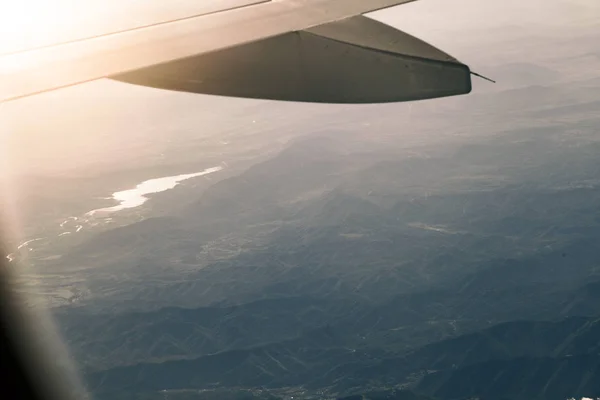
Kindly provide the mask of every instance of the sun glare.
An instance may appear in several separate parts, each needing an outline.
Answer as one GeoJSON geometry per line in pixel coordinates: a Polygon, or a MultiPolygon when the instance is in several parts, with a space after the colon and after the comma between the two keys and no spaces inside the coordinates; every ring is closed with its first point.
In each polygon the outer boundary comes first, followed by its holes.
{"type": "Polygon", "coordinates": [[[46,0],[22,0],[18,1],[4,1],[0,7],[0,54],[13,52],[43,45],[54,40],[60,40],[72,33],[77,24],[73,22],[77,9],[81,10],[82,6],[76,2],[63,0],[58,1],[46,0]]]}
{"type": "Polygon", "coordinates": [[[14,0],[0,0],[0,55],[109,33],[196,14],[206,10],[207,4],[222,0],[200,0],[194,1],[180,0],[14,0]]]}
{"type": "Polygon", "coordinates": [[[143,3],[138,0],[21,0],[17,1],[0,1],[0,54],[16,52],[104,33],[125,22],[137,18],[131,11],[132,6],[140,7],[143,3]]]}

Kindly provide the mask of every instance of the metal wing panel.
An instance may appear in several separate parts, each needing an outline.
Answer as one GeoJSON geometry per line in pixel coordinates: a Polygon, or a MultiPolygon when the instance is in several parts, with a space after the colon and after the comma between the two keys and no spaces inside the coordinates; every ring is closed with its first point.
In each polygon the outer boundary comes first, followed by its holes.
{"type": "Polygon", "coordinates": [[[350,43],[354,45],[394,53],[440,61],[458,62],[454,57],[415,37],[390,26],[366,17],[354,17],[332,23],[326,24],[311,28],[305,31],[320,36],[343,42],[350,43]]]}
{"type": "Polygon", "coordinates": [[[211,14],[109,36],[2,57],[0,61],[0,102],[50,90],[73,85],[154,65],[255,41],[293,31],[297,31],[368,12],[413,1],[404,0],[278,0],[211,14]]]}
{"type": "Polygon", "coordinates": [[[122,74],[113,78],[121,81],[164,89],[225,96],[305,102],[336,103],[375,103],[409,101],[464,94],[471,91],[470,68],[424,42],[395,29],[360,16],[349,19],[331,23],[324,27],[286,34],[239,46],[122,74]],[[371,35],[385,30],[386,35],[371,35]],[[320,35],[321,31],[327,33],[329,37],[320,35]],[[395,51],[381,50],[386,47],[395,51]]]}

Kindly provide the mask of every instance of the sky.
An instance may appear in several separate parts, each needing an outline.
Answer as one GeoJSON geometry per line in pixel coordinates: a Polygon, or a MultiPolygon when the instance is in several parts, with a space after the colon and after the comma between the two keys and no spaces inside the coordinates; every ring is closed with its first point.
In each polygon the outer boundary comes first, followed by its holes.
{"type": "Polygon", "coordinates": [[[416,29],[424,26],[427,30],[440,31],[467,31],[471,30],[505,28],[512,25],[529,25],[533,28],[552,28],[578,25],[585,21],[596,20],[600,19],[600,3],[593,0],[499,0],[420,0],[413,3],[377,13],[388,14],[391,18],[416,29]]]}

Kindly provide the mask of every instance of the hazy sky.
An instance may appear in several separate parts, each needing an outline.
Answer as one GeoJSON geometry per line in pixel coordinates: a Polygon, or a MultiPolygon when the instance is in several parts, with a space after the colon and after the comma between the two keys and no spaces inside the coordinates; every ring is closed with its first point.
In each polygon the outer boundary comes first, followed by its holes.
{"type": "Polygon", "coordinates": [[[600,17],[600,2],[593,0],[421,0],[410,4],[379,12],[376,14],[388,14],[392,19],[412,29],[443,31],[500,28],[513,25],[529,25],[534,28],[539,27],[555,27],[579,25],[584,21],[590,21],[595,19],[597,24],[600,17]]]}

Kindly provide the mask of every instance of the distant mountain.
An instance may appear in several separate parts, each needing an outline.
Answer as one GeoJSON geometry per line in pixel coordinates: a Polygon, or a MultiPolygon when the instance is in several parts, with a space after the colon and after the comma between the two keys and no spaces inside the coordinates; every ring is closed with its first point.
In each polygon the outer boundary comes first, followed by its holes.
{"type": "Polygon", "coordinates": [[[274,299],[261,300],[233,307],[213,307],[186,309],[172,307],[149,312],[90,314],[82,310],[57,311],[55,315],[65,336],[71,339],[73,353],[91,370],[119,365],[130,365],[146,361],[159,362],[182,359],[188,359],[234,349],[243,349],[269,343],[293,339],[305,332],[324,326],[332,320],[332,310],[341,305],[321,300],[300,297],[285,297],[274,299]]]}
{"type": "Polygon", "coordinates": [[[391,382],[410,382],[415,374],[423,377],[414,388],[418,392],[442,399],[479,397],[493,399],[556,398],[599,394],[600,354],[600,318],[568,318],[557,322],[522,321],[505,323],[482,331],[427,345],[400,358],[377,361],[382,355],[344,347],[346,339],[328,327],[306,333],[300,338],[250,349],[225,352],[189,360],[147,363],[95,372],[88,376],[91,388],[97,387],[98,393],[108,395],[113,392],[134,392],[210,388],[215,385],[226,387],[261,387],[273,389],[290,386],[319,387],[328,381],[335,382],[337,390],[347,390],[358,385],[387,385],[391,382]],[[357,367],[362,364],[371,366],[362,371],[357,367]]]}
{"type": "Polygon", "coordinates": [[[600,354],[586,354],[577,356],[554,358],[547,357],[533,358],[520,358],[508,360],[494,360],[450,371],[435,373],[424,378],[418,388],[424,392],[433,394],[435,398],[446,399],[466,399],[475,397],[484,400],[524,399],[543,400],[561,400],[567,398],[596,397],[600,392],[600,354]]]}
{"type": "MultiPolygon", "coordinates": [[[[600,354],[600,318],[572,317],[557,322],[539,321],[519,321],[503,323],[484,330],[427,345],[395,361],[404,363],[414,370],[451,370],[494,360],[502,360],[522,358],[549,357],[569,357],[578,355],[595,354],[600,354]]],[[[388,359],[387,363],[393,362],[388,359]]]]}
{"type": "Polygon", "coordinates": [[[337,399],[339,400],[432,400],[428,397],[418,395],[408,390],[404,389],[399,389],[397,390],[387,390],[375,391],[363,393],[356,395],[348,396],[337,399]]]}
{"type": "MultiPolygon", "coordinates": [[[[125,397],[155,399],[165,393],[176,399],[228,396],[318,399],[359,395],[365,398],[428,397],[444,400],[491,396],[486,387],[497,388],[497,398],[529,399],[556,387],[555,394],[593,395],[594,386],[585,377],[595,378],[600,308],[600,250],[596,244],[600,235],[599,145],[589,119],[554,126],[538,125],[539,119],[511,132],[433,145],[420,138],[405,147],[381,135],[370,148],[364,136],[326,132],[294,142],[277,155],[203,189],[195,200],[182,188],[183,202],[174,201],[168,216],[154,218],[103,233],[72,250],[59,261],[79,278],[89,296],[70,306],[55,310],[60,326],[83,370],[91,390],[101,398],[125,397]],[[518,370],[522,393],[505,384],[498,388],[493,381],[518,370]],[[547,374],[553,370],[560,381],[547,374]]],[[[522,100],[518,89],[502,97],[515,112],[538,112],[561,96],[560,89],[541,87],[526,91],[532,98],[522,100]],[[548,104],[529,104],[538,97],[548,104]]]]}
{"type": "Polygon", "coordinates": [[[375,380],[380,379],[385,381],[385,375],[408,376],[415,374],[424,376],[416,386],[416,391],[441,399],[464,399],[476,397],[483,399],[556,399],[597,395],[600,391],[600,319],[574,317],[555,322],[520,321],[501,324],[482,331],[431,344],[407,354],[403,358],[384,360],[381,365],[368,371],[375,380]]]}
{"type": "Polygon", "coordinates": [[[223,232],[253,223],[275,220],[286,217],[285,206],[307,194],[326,186],[331,180],[331,176],[340,173],[345,167],[339,160],[340,155],[336,150],[335,143],[331,138],[324,136],[296,141],[289,147],[273,158],[253,166],[239,176],[224,180],[210,187],[196,203],[183,210],[180,214],[189,225],[214,232],[223,232]]]}
{"type": "Polygon", "coordinates": [[[359,359],[365,355],[343,346],[344,340],[327,326],[307,333],[295,339],[248,349],[227,351],[188,360],[170,361],[159,363],[144,363],[95,372],[87,375],[89,387],[100,395],[108,396],[112,393],[139,393],[165,390],[192,389],[207,389],[215,387],[254,387],[277,388],[293,386],[305,386],[321,375],[332,374],[332,366],[350,363],[359,359]]]}

